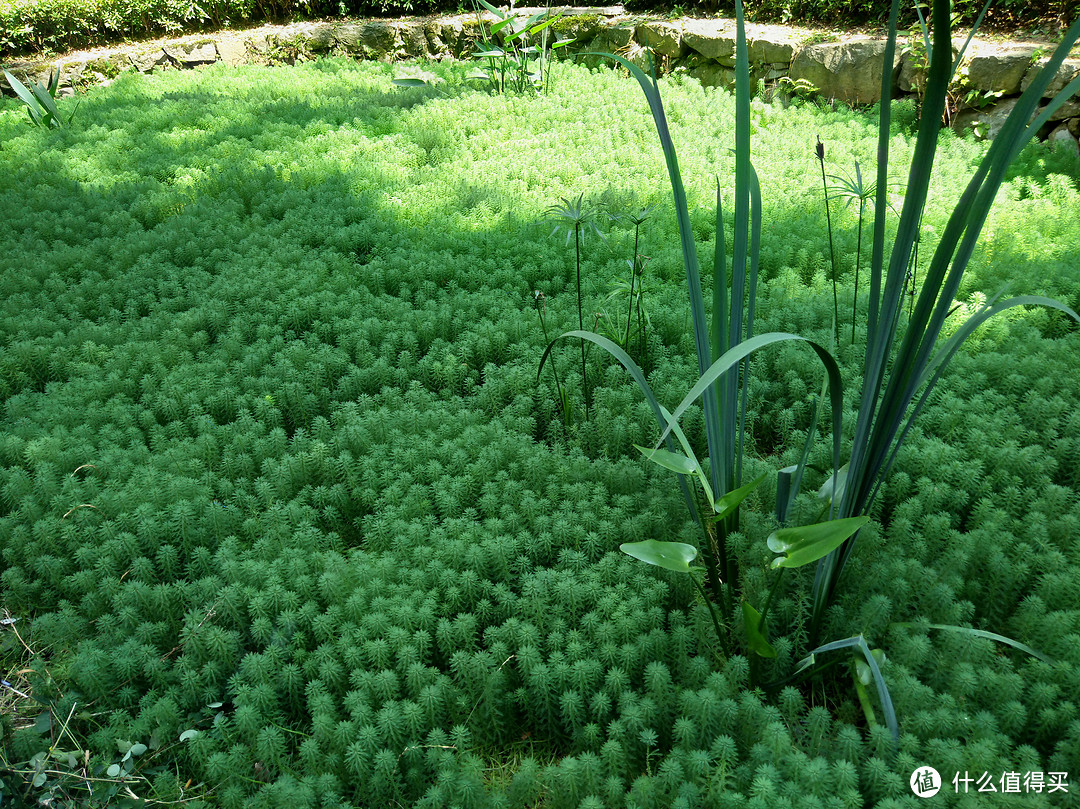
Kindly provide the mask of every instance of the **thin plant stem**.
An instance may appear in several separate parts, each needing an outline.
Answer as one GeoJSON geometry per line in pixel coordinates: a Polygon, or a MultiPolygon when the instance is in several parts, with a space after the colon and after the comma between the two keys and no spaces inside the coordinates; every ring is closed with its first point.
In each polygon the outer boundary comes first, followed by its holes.
{"type": "Polygon", "coordinates": [[[859,279],[861,260],[861,247],[863,228],[863,219],[865,208],[865,199],[860,199],[859,216],[856,257],[853,302],[852,308],[851,341],[853,346],[855,341],[857,309],[857,305],[859,285],[859,279]]]}
{"type": "MultiPolygon", "coordinates": [[[[563,411],[563,418],[566,428],[571,427],[571,416],[569,408],[569,399],[558,374],[556,362],[552,361],[552,371],[560,402],[560,406],[563,411]]],[[[544,335],[545,343],[550,343],[546,319],[546,305],[543,293],[537,290],[534,297],[536,307],[544,335]]]]}
{"type": "Polygon", "coordinates": [[[816,151],[820,164],[825,200],[825,206],[829,236],[830,256],[832,271],[832,282],[834,302],[834,333],[836,344],[839,345],[839,327],[837,281],[837,272],[830,211],[828,188],[824,165],[825,147],[819,136],[818,136],[816,151]]]}
{"type": "MultiPolygon", "coordinates": [[[[575,222],[575,231],[576,280],[579,322],[579,329],[584,331],[583,318],[583,300],[581,284],[580,249],[580,233],[581,227],[580,222],[575,222]]],[[[585,420],[588,421],[590,398],[590,393],[587,376],[585,343],[581,341],[582,381],[584,393],[585,420]]]]}
{"type": "Polygon", "coordinates": [[[719,618],[716,613],[715,606],[709,598],[701,582],[691,573],[690,577],[704,601],[709,611],[719,643],[725,657],[730,657],[730,653],[725,634],[722,628],[719,618]]]}
{"type": "Polygon", "coordinates": [[[626,335],[625,348],[628,352],[630,347],[632,316],[634,309],[634,286],[637,273],[639,259],[638,254],[640,224],[635,224],[635,239],[634,244],[633,259],[631,263],[631,272],[629,302],[626,335]]]}

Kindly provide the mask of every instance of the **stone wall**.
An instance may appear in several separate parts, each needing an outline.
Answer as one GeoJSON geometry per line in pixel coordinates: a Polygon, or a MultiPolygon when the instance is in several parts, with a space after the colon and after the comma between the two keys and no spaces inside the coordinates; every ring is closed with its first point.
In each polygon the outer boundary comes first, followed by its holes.
{"type": "MultiPolygon", "coordinates": [[[[7,67],[17,76],[37,79],[60,67],[62,92],[71,94],[76,87],[107,82],[120,72],[195,68],[210,64],[291,63],[330,54],[389,61],[417,58],[438,60],[466,58],[478,36],[480,23],[475,14],[434,18],[312,23],[261,28],[73,54],[58,60],[17,63],[7,67]]],[[[686,71],[707,86],[731,86],[734,81],[735,21],[728,19],[651,19],[627,16],[621,7],[593,8],[566,7],[555,28],[560,36],[576,39],[569,51],[615,51],[637,63],[646,65],[650,48],[661,71],[686,71]]],[[[830,36],[798,27],[747,24],[749,55],[755,85],[810,93],[850,104],[870,104],[880,99],[885,40],[866,36],[830,36]]],[[[1027,86],[1054,47],[1043,43],[995,43],[975,39],[970,46],[950,105],[954,127],[975,127],[981,135],[995,136],[1019,93],[1027,86]]],[[[1080,99],[1077,95],[1060,110],[1041,134],[1080,154],[1080,99]]],[[[891,70],[894,97],[918,94],[923,80],[918,53],[901,47],[891,70]]],[[[1080,56],[1067,59],[1048,92],[1055,93],[1080,72],[1080,56]]]]}

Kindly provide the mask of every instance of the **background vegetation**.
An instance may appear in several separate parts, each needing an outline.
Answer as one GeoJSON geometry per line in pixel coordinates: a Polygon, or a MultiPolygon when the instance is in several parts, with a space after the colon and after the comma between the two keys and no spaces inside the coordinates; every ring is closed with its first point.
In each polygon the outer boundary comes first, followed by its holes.
{"type": "MultiPolygon", "coordinates": [[[[38,52],[63,52],[133,39],[290,21],[361,16],[425,15],[441,12],[473,11],[473,4],[462,0],[200,0],[0,0],[0,58],[38,52]]],[[[753,0],[746,4],[748,19],[811,25],[824,24],[846,27],[882,24],[888,17],[889,4],[883,0],[753,0]]],[[[983,27],[1028,28],[1051,35],[1076,18],[1073,0],[998,0],[983,27]]],[[[626,4],[632,11],[734,15],[734,2],[672,3],[668,1],[636,0],[626,4]]],[[[956,0],[955,7],[961,21],[971,24],[983,4],[974,0],[956,0]]],[[[916,23],[914,7],[906,9],[905,26],[916,23]]]]}
{"type": "MultiPolygon", "coordinates": [[[[87,95],[71,128],[34,129],[14,101],[0,107],[0,221],[6,223],[0,265],[0,485],[3,600],[26,642],[4,644],[7,680],[26,695],[4,728],[3,757],[32,783],[40,751],[90,750],[85,768],[161,801],[202,796],[220,806],[589,806],[903,806],[915,801],[906,780],[917,764],[957,772],[1066,771],[1080,758],[1079,450],[1076,329],[1052,313],[1025,310],[991,322],[956,359],[902,453],[827,619],[827,638],[863,633],[889,655],[884,669],[902,725],[898,758],[883,727],[867,723],[844,666],[819,687],[750,692],[746,659],[720,656],[707,614],[687,581],[619,554],[618,544],[650,539],[697,541],[671,479],[632,448],[658,435],[651,413],[623,372],[589,356],[592,400],[586,422],[577,346],[553,357],[578,409],[569,429],[552,379],[535,377],[545,339],[533,305],[543,291],[552,332],[577,327],[575,255],[540,217],[551,204],[583,194],[612,214],[658,204],[639,236],[647,263],[650,382],[662,402],[677,402],[696,375],[678,244],[660,151],[636,86],[618,74],[557,64],[547,97],[492,96],[463,89],[457,67],[438,67],[447,85],[396,89],[390,66],[326,61],[299,66],[131,76],[87,95]],[[935,632],[926,624],[965,624],[1010,635],[1050,656],[1050,664],[976,637],[935,632]]],[[[814,144],[822,136],[831,174],[873,165],[875,122],[849,112],[754,102],[754,148],[765,196],[758,330],[795,331],[827,343],[833,331],[832,283],[814,144]]],[[[1004,283],[1080,306],[1077,159],[1032,145],[1014,166],[962,288],[954,325],[1004,283]]],[[[713,255],[714,174],[730,184],[732,98],[677,79],[662,83],[703,264],[713,255]]],[[[755,359],[750,406],[751,476],[795,462],[810,419],[820,374],[794,346],[755,359]]],[[[626,223],[608,223],[581,251],[586,312],[605,311],[610,284],[624,278],[636,232],[626,223]]],[[[946,134],[922,231],[932,241],[986,145],[946,134]]],[[[731,545],[755,602],[766,596],[769,483],[752,499],[731,545]]],[[[793,670],[812,573],[792,571],[774,605],[774,677],[793,670]]],[[[855,213],[834,216],[842,296],[853,294],[855,213]]],[[[899,107],[893,135],[897,166],[909,159],[914,108],[899,107]]],[[[1018,794],[1013,806],[1073,805],[1073,794],[1018,794]]],[[[692,443],[704,455],[700,410],[683,420],[692,443]]],[[[812,493],[795,503],[801,515],[820,508],[812,493]]],[[[944,796],[944,805],[978,805],[974,796],[944,796]]],[[[827,440],[811,463],[828,468],[827,440]]]]}

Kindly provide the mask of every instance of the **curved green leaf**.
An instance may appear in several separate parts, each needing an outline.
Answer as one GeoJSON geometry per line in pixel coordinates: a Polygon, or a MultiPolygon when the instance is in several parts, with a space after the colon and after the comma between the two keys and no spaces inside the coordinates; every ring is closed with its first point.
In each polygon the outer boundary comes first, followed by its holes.
{"type": "Polygon", "coordinates": [[[853,535],[871,519],[867,515],[829,521],[806,526],[783,528],[773,532],[767,539],[767,545],[772,552],[785,555],[773,560],[772,567],[796,568],[816,561],[824,557],[853,535]]]}
{"type": "Polygon", "coordinates": [[[832,642],[816,647],[802,660],[795,672],[801,672],[813,665],[817,654],[847,648],[856,648],[861,652],[875,682],[887,726],[891,733],[895,745],[899,745],[899,730],[894,706],[879,665],[862,634],[841,640],[832,642]]]}
{"type": "Polygon", "coordinates": [[[641,452],[647,459],[668,470],[681,474],[695,474],[700,468],[697,461],[680,454],[661,449],[651,449],[634,444],[635,448],[641,452]]]}
{"type": "Polygon", "coordinates": [[[745,628],[747,635],[749,649],[763,658],[777,658],[776,650],[767,642],[767,627],[763,625],[760,614],[752,605],[744,601],[742,607],[745,628]]]}
{"type": "Polygon", "coordinates": [[[633,557],[649,564],[658,566],[671,571],[683,573],[691,573],[689,564],[698,554],[698,550],[693,546],[685,543],[673,542],[665,542],[654,540],[646,540],[641,542],[620,544],[620,550],[633,557]]]}
{"type": "MultiPolygon", "coordinates": [[[[641,369],[623,349],[611,340],[595,333],[579,330],[574,330],[558,336],[547,345],[540,361],[537,377],[539,383],[544,365],[558,339],[574,337],[592,342],[610,353],[628,372],[640,388],[656,419],[662,430],[672,424],[670,413],[659,404],[641,369]]],[[[694,499],[684,477],[679,476],[680,486],[688,508],[696,523],[700,519],[694,499]]],[[[693,453],[681,430],[676,425],[670,430],[676,433],[687,455],[692,457],[693,453]]],[[[675,446],[669,439],[669,448],[675,446]]],[[[709,491],[710,503],[712,495],[709,491]]]]}
{"type": "MultiPolygon", "coordinates": [[[[974,628],[951,625],[929,624],[925,628],[956,632],[984,638],[1011,646],[1049,664],[1054,662],[1050,657],[1023,643],[999,634],[974,628]]],[[[919,628],[923,625],[909,622],[898,622],[890,625],[895,627],[908,628],[919,628]]]]}
{"type": "Polygon", "coordinates": [[[759,477],[747,484],[723,495],[714,505],[714,510],[716,514],[712,519],[716,521],[724,519],[736,511],[739,506],[766,478],[768,473],[763,473],[759,477]]]}

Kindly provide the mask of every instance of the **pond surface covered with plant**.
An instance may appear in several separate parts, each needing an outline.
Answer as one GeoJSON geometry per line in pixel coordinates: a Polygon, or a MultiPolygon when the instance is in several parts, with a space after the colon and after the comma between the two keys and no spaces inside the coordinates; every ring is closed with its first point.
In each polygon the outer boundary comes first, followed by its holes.
{"type": "MultiPolygon", "coordinates": [[[[69,128],[32,129],[14,100],[0,106],[0,398],[2,605],[13,619],[3,630],[5,795],[31,788],[102,807],[126,794],[212,806],[843,807],[919,805],[908,778],[921,765],[943,774],[940,805],[979,806],[984,796],[953,791],[952,774],[984,775],[1069,773],[1068,792],[1019,788],[1007,806],[1072,805],[1080,791],[1080,399],[1078,327],[1061,310],[1013,307],[975,331],[947,366],[881,484],[827,607],[815,611],[813,564],[776,576],[778,471],[805,459],[801,489],[782,515],[795,526],[828,519],[835,420],[842,415],[842,464],[851,456],[867,338],[873,202],[868,195],[859,243],[860,194],[876,172],[877,124],[872,116],[806,104],[751,102],[747,122],[762,198],[754,333],[791,332],[830,349],[844,394],[822,397],[824,365],[805,342],[782,342],[753,353],[746,365],[740,479],[757,480],[725,534],[729,611],[712,613],[716,583],[634,560],[619,547],[652,540],[703,547],[685,500],[707,515],[708,419],[699,399],[687,408],[665,469],[642,456],[662,438],[655,412],[625,369],[597,345],[562,338],[540,362],[556,335],[585,327],[626,350],[662,406],[672,413],[700,377],[683,248],[698,256],[703,299],[713,306],[717,181],[724,199],[725,266],[735,257],[735,98],[676,78],[660,82],[688,204],[682,244],[662,149],[641,88],[623,73],[554,63],[546,95],[492,95],[466,87],[463,67],[426,66],[445,82],[403,89],[389,66],[323,60],[302,66],[123,76],[85,98],[69,128]],[[823,652],[799,670],[814,645],[861,636],[874,651],[900,731],[896,742],[864,657],[853,647],[823,652]],[[822,168],[830,188],[831,243],[822,196],[822,168]],[[683,465],[687,497],[669,469],[683,465]]],[[[1009,169],[941,331],[945,340],[999,293],[1048,296],[1080,309],[1080,165],[1069,154],[1030,144],[1009,169]]],[[[937,240],[988,145],[943,133],[898,318],[908,321],[937,240]]],[[[918,111],[894,108],[883,232],[891,245],[906,191],[918,111]]]]}

